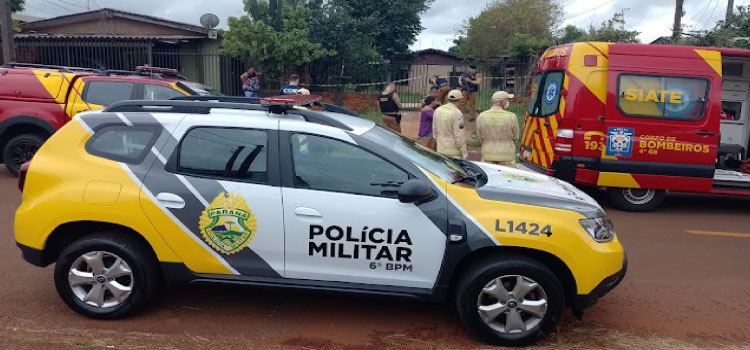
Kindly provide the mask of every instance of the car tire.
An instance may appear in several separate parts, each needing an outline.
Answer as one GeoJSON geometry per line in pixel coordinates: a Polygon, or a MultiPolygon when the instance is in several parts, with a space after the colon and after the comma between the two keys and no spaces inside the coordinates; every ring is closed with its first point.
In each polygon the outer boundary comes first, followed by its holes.
{"type": "Polygon", "coordinates": [[[503,346],[518,346],[533,343],[545,335],[555,330],[563,311],[565,303],[563,289],[559,280],[551,270],[537,261],[521,256],[511,256],[498,260],[486,260],[475,265],[463,274],[456,287],[455,301],[458,314],[462,321],[471,331],[490,343],[503,346]],[[498,293],[497,281],[505,288],[502,293],[510,297],[505,300],[491,295],[486,292],[498,293]],[[506,310],[492,318],[492,311],[480,312],[480,306],[485,310],[506,310]],[[523,327],[518,326],[519,322],[512,322],[511,318],[522,321],[523,327]],[[533,309],[534,313],[525,311],[533,309]],[[525,295],[519,296],[526,291],[525,295]]]}
{"type": "Polygon", "coordinates": [[[615,207],[621,210],[635,212],[647,212],[652,211],[660,207],[664,200],[666,195],[665,190],[647,189],[615,188],[608,188],[607,191],[610,201],[615,207]]]}
{"type": "Polygon", "coordinates": [[[62,251],[57,261],[54,272],[55,285],[58,293],[65,303],[73,310],[85,316],[97,319],[116,319],[124,317],[142,308],[155,296],[161,281],[161,274],[157,258],[150,248],[144,242],[122,234],[106,232],[89,235],[74,242],[62,251]]]}
{"type": "Polygon", "coordinates": [[[17,176],[23,163],[30,161],[33,156],[43,144],[45,140],[41,135],[35,134],[22,134],[12,138],[6,143],[2,154],[4,163],[8,171],[12,174],[17,176]]]}

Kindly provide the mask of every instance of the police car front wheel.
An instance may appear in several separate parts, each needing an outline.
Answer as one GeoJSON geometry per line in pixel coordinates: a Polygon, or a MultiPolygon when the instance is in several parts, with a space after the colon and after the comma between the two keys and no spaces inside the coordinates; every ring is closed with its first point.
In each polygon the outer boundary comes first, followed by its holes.
{"type": "Polygon", "coordinates": [[[114,319],[124,317],[145,305],[154,295],[158,285],[160,276],[158,266],[151,250],[143,243],[136,239],[116,233],[104,233],[87,236],[72,243],[60,254],[54,272],[56,289],[65,303],[75,311],[89,317],[101,319],[114,319]]]}
{"type": "Polygon", "coordinates": [[[520,345],[532,343],[547,333],[555,329],[561,315],[564,304],[563,289],[557,277],[544,265],[536,261],[521,256],[514,258],[506,258],[477,265],[468,271],[460,281],[456,291],[456,304],[459,315],[463,321],[470,329],[489,341],[501,345],[520,345]]]}

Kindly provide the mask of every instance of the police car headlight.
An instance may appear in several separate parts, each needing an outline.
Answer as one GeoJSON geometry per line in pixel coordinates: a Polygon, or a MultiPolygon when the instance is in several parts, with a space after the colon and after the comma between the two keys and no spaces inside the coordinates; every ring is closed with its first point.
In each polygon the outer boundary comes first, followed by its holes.
{"type": "Polygon", "coordinates": [[[609,217],[604,216],[599,218],[585,219],[579,220],[581,225],[589,234],[594,240],[601,243],[608,242],[613,240],[615,235],[614,227],[609,217]]]}

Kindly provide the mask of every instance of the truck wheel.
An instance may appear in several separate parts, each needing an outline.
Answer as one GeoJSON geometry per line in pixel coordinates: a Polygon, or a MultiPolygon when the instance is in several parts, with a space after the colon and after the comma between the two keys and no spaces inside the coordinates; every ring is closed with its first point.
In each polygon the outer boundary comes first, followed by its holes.
{"type": "Polygon", "coordinates": [[[26,162],[31,160],[34,155],[45,141],[43,137],[37,134],[24,134],[13,137],[8,141],[3,150],[3,161],[8,171],[14,175],[18,175],[21,165],[26,162]]]}
{"type": "Polygon", "coordinates": [[[608,188],[607,190],[610,200],[615,207],[621,210],[636,212],[646,212],[655,210],[663,203],[665,196],[665,190],[647,189],[617,188],[608,188]]]}
{"type": "Polygon", "coordinates": [[[155,257],[148,247],[136,240],[110,233],[103,233],[85,237],[76,241],[63,250],[56,264],[54,274],[55,285],[59,295],[70,308],[83,315],[98,319],[114,319],[121,318],[141,308],[154,296],[160,281],[159,268],[155,257]]]}
{"type": "Polygon", "coordinates": [[[478,264],[467,272],[459,282],[456,289],[456,307],[461,320],[470,330],[491,343],[504,346],[513,346],[529,344],[555,329],[564,308],[564,298],[563,289],[558,279],[550,269],[539,262],[520,256],[478,264]]]}

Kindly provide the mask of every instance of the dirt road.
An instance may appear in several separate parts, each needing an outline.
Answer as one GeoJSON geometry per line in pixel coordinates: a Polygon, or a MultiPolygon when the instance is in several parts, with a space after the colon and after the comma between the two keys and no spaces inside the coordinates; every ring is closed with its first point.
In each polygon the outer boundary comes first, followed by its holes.
{"type": "MultiPolygon", "coordinates": [[[[447,304],[424,304],[392,299],[216,286],[188,286],[168,293],[148,310],[125,320],[113,321],[90,320],[72,312],[57,298],[52,279],[52,268],[36,268],[24,262],[15,246],[12,231],[13,213],[20,200],[15,181],[5,170],[0,170],[0,349],[72,349],[95,348],[138,349],[397,349],[460,349],[485,347],[467,334],[447,304]]],[[[559,333],[542,343],[545,348],[589,348],[656,349],[701,347],[750,349],[750,226],[747,222],[750,200],[693,196],[672,196],[660,211],[653,213],[628,213],[609,210],[629,257],[630,264],[627,277],[619,287],[586,312],[583,323],[566,315],[559,333]]]]}

